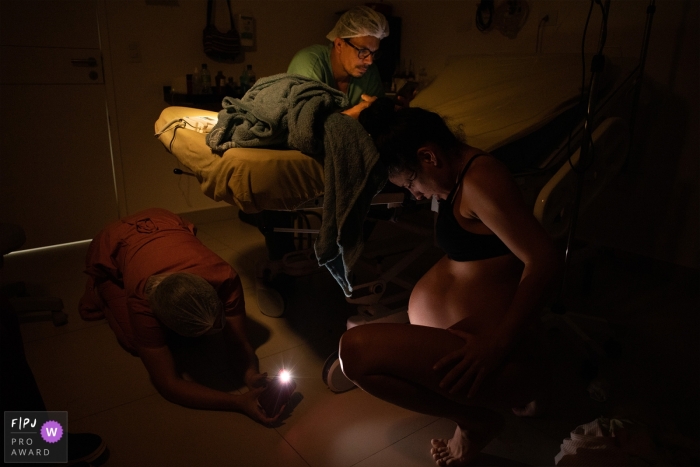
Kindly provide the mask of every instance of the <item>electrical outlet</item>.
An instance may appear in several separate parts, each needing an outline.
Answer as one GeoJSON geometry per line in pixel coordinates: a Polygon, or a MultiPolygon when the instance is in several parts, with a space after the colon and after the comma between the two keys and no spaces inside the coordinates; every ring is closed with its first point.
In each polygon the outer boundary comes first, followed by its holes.
{"type": "Polygon", "coordinates": [[[548,21],[545,22],[545,26],[557,26],[558,18],[558,10],[547,10],[542,13],[541,18],[543,18],[548,17],[548,21]]]}
{"type": "Polygon", "coordinates": [[[128,48],[128,63],[141,63],[141,57],[140,42],[129,42],[127,46],[128,48]]]}

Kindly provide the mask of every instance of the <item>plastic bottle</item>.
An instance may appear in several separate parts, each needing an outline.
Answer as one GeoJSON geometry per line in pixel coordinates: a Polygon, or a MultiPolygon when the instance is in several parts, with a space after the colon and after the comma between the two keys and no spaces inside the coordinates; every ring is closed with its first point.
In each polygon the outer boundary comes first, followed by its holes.
{"type": "Polygon", "coordinates": [[[202,78],[199,70],[196,66],[192,75],[192,90],[193,94],[201,94],[202,92],[202,78]]]}
{"type": "Polygon", "coordinates": [[[202,94],[210,94],[212,90],[212,81],[210,72],[209,72],[207,64],[202,64],[201,76],[202,82],[202,94]]]}
{"type": "Polygon", "coordinates": [[[224,93],[224,88],[226,80],[225,76],[224,76],[222,71],[220,70],[215,77],[216,89],[216,94],[220,95],[224,93]]]}
{"type": "Polygon", "coordinates": [[[256,80],[256,76],[253,70],[252,69],[252,64],[248,64],[247,66],[248,82],[249,88],[253,86],[255,84],[256,80]]]}
{"type": "Polygon", "coordinates": [[[245,94],[249,88],[249,81],[248,70],[246,67],[240,77],[240,80],[241,94],[245,94]]]}

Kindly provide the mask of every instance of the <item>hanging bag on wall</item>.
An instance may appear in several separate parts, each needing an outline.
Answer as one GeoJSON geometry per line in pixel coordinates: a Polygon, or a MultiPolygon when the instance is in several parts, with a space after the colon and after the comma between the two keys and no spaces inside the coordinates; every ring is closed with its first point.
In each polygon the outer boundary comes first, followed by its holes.
{"type": "Polygon", "coordinates": [[[240,38],[238,33],[235,28],[229,0],[226,0],[230,21],[230,30],[225,33],[220,32],[215,25],[213,12],[214,4],[214,0],[208,0],[207,5],[207,24],[203,32],[203,40],[204,52],[210,59],[220,62],[233,62],[239,55],[241,51],[240,38]]]}

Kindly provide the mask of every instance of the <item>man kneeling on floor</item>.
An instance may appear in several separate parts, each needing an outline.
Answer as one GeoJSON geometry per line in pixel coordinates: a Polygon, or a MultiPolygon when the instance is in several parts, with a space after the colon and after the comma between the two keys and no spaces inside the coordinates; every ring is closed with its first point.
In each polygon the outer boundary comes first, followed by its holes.
{"type": "Polygon", "coordinates": [[[87,284],[85,293],[79,304],[81,317],[87,321],[106,318],[122,347],[142,360],[156,389],[169,401],[191,408],[239,411],[262,423],[273,423],[281,414],[269,418],[258,404],[258,398],[268,382],[267,375],[259,373],[258,360],[245,332],[245,305],[242,285],[237,273],[229,264],[202,244],[195,236],[196,230],[193,224],[164,209],[149,209],[117,221],[100,231],[89,246],[86,261],[87,284]],[[235,367],[250,390],[241,395],[220,391],[183,378],[177,369],[171,348],[173,341],[191,340],[223,331],[228,354],[222,358],[231,357],[235,367]]]}

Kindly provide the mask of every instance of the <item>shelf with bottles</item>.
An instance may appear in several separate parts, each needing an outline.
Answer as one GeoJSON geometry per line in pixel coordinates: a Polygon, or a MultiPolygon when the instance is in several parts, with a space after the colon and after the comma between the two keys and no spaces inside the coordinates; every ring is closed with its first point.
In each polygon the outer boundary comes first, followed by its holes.
{"type": "Polygon", "coordinates": [[[163,98],[165,102],[172,106],[180,106],[201,108],[207,110],[218,111],[222,109],[222,102],[225,97],[241,98],[240,87],[234,86],[231,80],[225,85],[212,88],[212,92],[208,94],[192,94],[173,92],[171,86],[163,86],[163,98]]]}
{"type": "Polygon", "coordinates": [[[207,110],[218,111],[222,109],[222,100],[227,95],[214,93],[210,94],[189,94],[173,92],[171,86],[163,86],[163,97],[165,102],[172,106],[194,107],[207,110]]]}
{"type": "Polygon", "coordinates": [[[247,64],[238,80],[230,76],[226,78],[221,70],[217,72],[212,81],[206,64],[202,64],[201,72],[198,67],[194,69],[194,73],[186,76],[186,81],[176,86],[178,90],[185,89],[186,84],[187,93],[173,91],[173,86],[163,86],[163,98],[169,105],[201,108],[207,110],[218,111],[222,109],[222,102],[225,97],[242,98],[245,93],[257,80],[251,64],[247,64]]]}

